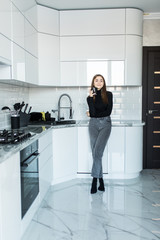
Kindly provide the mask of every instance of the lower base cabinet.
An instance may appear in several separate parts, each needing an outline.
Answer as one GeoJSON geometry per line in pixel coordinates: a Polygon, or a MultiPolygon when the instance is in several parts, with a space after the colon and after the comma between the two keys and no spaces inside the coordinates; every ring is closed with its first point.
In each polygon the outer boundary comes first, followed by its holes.
{"type": "MultiPolygon", "coordinates": [[[[137,177],[142,169],[142,150],[143,146],[142,145],[143,141],[142,137],[143,131],[143,126],[131,126],[133,127],[126,126],[120,127],[122,126],[113,126],[111,132],[109,139],[104,151],[102,160],[102,164],[103,168],[104,178],[121,178],[121,179],[137,177]]],[[[90,146],[90,141],[89,136],[88,127],[78,127],[78,168],[77,172],[79,177],[85,177],[90,176],[92,165],[93,160],[92,159],[92,154],[90,146]]]]}
{"type": "Polygon", "coordinates": [[[50,186],[52,181],[53,164],[52,147],[52,132],[50,131],[47,133],[39,139],[39,151],[40,155],[39,160],[39,181],[40,187],[39,185],[40,191],[40,202],[41,202],[48,190],[50,186]]]}
{"type": "MultiPolygon", "coordinates": [[[[77,173],[81,176],[84,174],[88,174],[90,177],[92,166],[93,161],[92,157],[92,153],[90,145],[90,140],[89,136],[88,127],[78,127],[78,168],[77,173]]],[[[106,174],[108,173],[108,159],[107,150],[108,146],[106,146],[104,152],[102,161],[103,163],[103,173],[106,174]]]]}
{"type": "Polygon", "coordinates": [[[20,164],[19,153],[12,155],[8,160],[1,163],[0,168],[0,239],[3,240],[20,240],[21,230],[20,232],[21,226],[21,205],[20,184],[20,164]]]}
{"type": "Polygon", "coordinates": [[[52,184],[55,184],[69,180],[70,180],[77,177],[77,127],[68,127],[66,128],[53,129],[52,131],[53,147],[53,179],[52,184]]]}

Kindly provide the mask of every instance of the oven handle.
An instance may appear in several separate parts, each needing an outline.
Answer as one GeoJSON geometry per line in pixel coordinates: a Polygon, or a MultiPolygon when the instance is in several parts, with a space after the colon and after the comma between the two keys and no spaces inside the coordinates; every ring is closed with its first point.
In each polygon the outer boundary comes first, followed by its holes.
{"type": "Polygon", "coordinates": [[[40,153],[36,152],[34,153],[33,153],[31,157],[28,159],[22,162],[21,164],[22,168],[23,166],[26,167],[24,166],[28,167],[34,160],[38,158],[39,154],[40,153]],[[31,159],[29,162],[28,160],[31,158],[31,159]],[[35,156],[33,159],[32,156],[35,156]]]}

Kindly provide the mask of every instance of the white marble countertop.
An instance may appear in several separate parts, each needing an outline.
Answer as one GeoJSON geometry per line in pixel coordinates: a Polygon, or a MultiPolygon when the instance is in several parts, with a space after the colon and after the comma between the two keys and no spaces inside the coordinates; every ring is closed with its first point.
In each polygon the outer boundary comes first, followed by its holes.
{"type": "MultiPolygon", "coordinates": [[[[89,120],[78,120],[77,119],[76,124],[67,124],[61,125],[45,126],[45,122],[43,126],[30,125],[26,128],[27,130],[28,131],[32,133],[32,136],[26,140],[21,143],[13,144],[1,144],[0,147],[0,163],[1,163],[10,157],[14,154],[20,151],[33,142],[38,139],[49,131],[53,130],[53,129],[73,127],[87,127],[89,123],[89,120]]],[[[134,127],[138,126],[140,127],[145,125],[145,123],[138,120],[112,120],[112,127],[134,127]]]]}

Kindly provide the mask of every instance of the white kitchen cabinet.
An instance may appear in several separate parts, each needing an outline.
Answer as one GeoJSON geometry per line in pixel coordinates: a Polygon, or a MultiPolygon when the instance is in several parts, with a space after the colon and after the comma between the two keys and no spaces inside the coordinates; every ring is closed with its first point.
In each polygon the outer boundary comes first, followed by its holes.
{"type": "Polygon", "coordinates": [[[38,31],[42,33],[50,34],[59,36],[59,11],[53,9],[38,5],[37,7],[38,25],[38,31]]]}
{"type": "Polygon", "coordinates": [[[37,6],[36,2],[33,1],[35,0],[33,0],[32,5],[30,7],[25,10],[24,15],[27,20],[31,23],[33,27],[37,30],[37,6]]]}
{"type": "Polygon", "coordinates": [[[129,8],[131,9],[127,8],[129,9],[126,9],[126,34],[129,34],[143,36],[143,12],[141,10],[137,9],[129,8]]]}
{"type": "Polygon", "coordinates": [[[60,11],[60,36],[82,35],[96,35],[117,34],[125,34],[125,9],[101,9],[97,10],[78,10],[64,11],[60,11]]]}
{"type": "Polygon", "coordinates": [[[77,174],[77,128],[75,127],[71,127],[63,128],[53,129],[52,133],[53,149],[53,180],[52,184],[56,184],[59,183],[76,178],[77,174]]]}
{"type": "Polygon", "coordinates": [[[138,127],[127,127],[126,130],[126,140],[125,145],[126,143],[125,150],[125,159],[126,157],[125,164],[125,173],[131,173],[131,174],[139,172],[142,170],[143,147],[143,129],[144,128],[136,126],[138,127]]]}
{"type": "Polygon", "coordinates": [[[36,57],[38,57],[38,53],[37,40],[37,30],[28,22],[29,21],[25,19],[25,32],[24,36],[25,38],[24,43],[25,43],[24,47],[26,51],[27,51],[31,54],[36,57]]]}
{"type": "Polygon", "coordinates": [[[25,47],[24,44],[24,31],[25,33],[24,29],[25,25],[24,27],[24,21],[25,21],[24,17],[20,11],[13,5],[15,4],[12,4],[12,34],[11,38],[13,42],[17,44],[23,48],[25,47]]]}
{"type": "Polygon", "coordinates": [[[125,127],[112,127],[111,134],[109,138],[108,145],[108,172],[109,174],[120,173],[124,173],[125,155],[125,127]]]}
{"type": "Polygon", "coordinates": [[[11,42],[8,38],[4,37],[1,33],[0,35],[0,61],[6,64],[11,65],[11,42]]]}
{"type": "Polygon", "coordinates": [[[125,70],[125,85],[142,85],[142,37],[132,35],[128,35],[127,37],[126,35],[126,53],[125,70]]]}
{"type": "Polygon", "coordinates": [[[115,36],[88,36],[64,37],[60,37],[60,60],[63,61],[75,61],[96,60],[124,60],[125,58],[125,36],[117,35],[115,36]]]}
{"type": "MultiPolygon", "coordinates": [[[[89,136],[88,127],[78,127],[78,168],[77,172],[80,178],[84,173],[86,177],[86,174],[89,174],[90,177],[92,166],[93,161],[91,148],[90,145],[90,140],[89,136]]],[[[103,169],[103,173],[106,174],[108,173],[108,163],[107,150],[107,146],[106,146],[104,151],[102,161],[103,169]]]]}
{"type": "Polygon", "coordinates": [[[52,132],[50,131],[47,133],[39,139],[39,154],[40,152],[39,161],[39,174],[40,192],[40,200],[41,202],[47,192],[51,184],[53,176],[53,168],[52,143],[52,132]]]}
{"type": "Polygon", "coordinates": [[[21,81],[25,81],[25,50],[16,44],[12,42],[12,79],[15,79],[21,81]]]}
{"type": "Polygon", "coordinates": [[[94,60],[96,61],[79,61],[61,62],[60,67],[60,78],[61,86],[90,86],[93,76],[98,73],[102,74],[104,76],[107,86],[113,86],[117,85],[120,86],[124,85],[125,78],[124,77],[124,61],[98,61],[94,60]]]}
{"type": "Polygon", "coordinates": [[[8,159],[0,164],[0,221],[1,239],[4,240],[9,240],[13,239],[20,240],[21,217],[21,205],[20,184],[20,164],[19,153],[17,153],[13,155],[8,159]]]}
{"type": "Polygon", "coordinates": [[[60,70],[59,61],[59,37],[51,35],[46,34],[38,33],[38,63],[39,81],[39,85],[54,86],[59,86],[60,84],[59,78],[60,78],[59,74],[60,70]]]}
{"type": "Polygon", "coordinates": [[[26,51],[25,52],[25,81],[28,83],[34,84],[38,84],[38,59],[26,51]]]}
{"type": "Polygon", "coordinates": [[[1,33],[7,37],[7,38],[11,39],[11,4],[10,0],[1,0],[0,5],[0,15],[1,19],[0,22],[0,33],[1,33]]]}

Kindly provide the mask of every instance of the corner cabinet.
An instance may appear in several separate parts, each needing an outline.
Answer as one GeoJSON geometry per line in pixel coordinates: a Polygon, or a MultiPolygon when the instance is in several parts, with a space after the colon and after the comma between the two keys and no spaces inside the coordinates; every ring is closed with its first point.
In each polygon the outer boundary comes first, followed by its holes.
{"type": "Polygon", "coordinates": [[[9,240],[13,239],[20,240],[21,230],[20,232],[21,226],[21,210],[20,179],[20,162],[19,153],[16,153],[8,159],[0,164],[0,234],[1,240],[9,240]]]}

